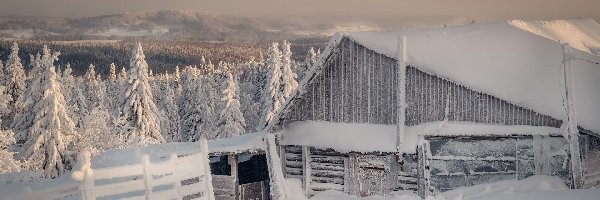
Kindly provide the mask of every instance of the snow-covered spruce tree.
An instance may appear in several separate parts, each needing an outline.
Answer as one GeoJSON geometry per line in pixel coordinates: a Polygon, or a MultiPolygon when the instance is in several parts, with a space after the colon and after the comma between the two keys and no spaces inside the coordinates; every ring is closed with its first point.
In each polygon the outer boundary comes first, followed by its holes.
{"type": "MultiPolygon", "coordinates": [[[[18,172],[22,167],[22,163],[19,161],[14,159],[15,152],[9,150],[11,146],[15,144],[16,141],[14,137],[13,131],[9,129],[7,130],[0,130],[0,174],[7,173],[18,172]]],[[[9,108],[9,104],[12,98],[7,92],[4,86],[0,86],[0,116],[5,116],[9,114],[11,110],[9,108]]]]}
{"type": "Polygon", "coordinates": [[[148,80],[148,66],[145,60],[141,44],[139,42],[136,47],[132,52],[132,56],[130,60],[130,69],[127,77],[129,77],[124,95],[125,99],[122,105],[122,110],[121,114],[127,121],[127,125],[130,129],[127,139],[131,142],[137,143],[139,145],[144,146],[150,144],[162,143],[165,141],[160,132],[160,123],[157,116],[157,110],[148,80]]]}
{"type": "Polygon", "coordinates": [[[228,138],[240,135],[244,133],[246,124],[243,115],[240,110],[240,103],[238,100],[239,96],[238,91],[239,89],[235,80],[231,73],[228,73],[228,81],[225,83],[226,87],[223,91],[224,97],[223,95],[222,101],[226,102],[225,108],[220,112],[220,117],[217,123],[216,138],[228,138]]]}
{"type": "Polygon", "coordinates": [[[41,61],[41,65],[44,70],[39,78],[39,90],[43,95],[41,99],[35,103],[32,110],[34,115],[33,124],[29,132],[27,141],[25,145],[28,149],[25,154],[29,167],[33,170],[43,169],[42,177],[47,178],[55,178],[62,174],[64,171],[70,167],[66,162],[71,154],[66,150],[71,140],[76,135],[74,123],[68,115],[66,108],[66,103],[60,89],[60,85],[56,78],[55,68],[53,65],[54,61],[58,59],[58,53],[51,54],[48,48],[44,45],[44,53],[41,61]]]}
{"type": "Polygon", "coordinates": [[[199,95],[198,73],[196,68],[188,66],[183,69],[181,76],[182,80],[182,90],[181,95],[179,99],[179,113],[181,122],[180,123],[180,130],[182,141],[193,141],[201,135],[199,127],[202,121],[201,112],[202,112],[199,105],[201,102],[197,98],[200,94],[199,95]]]}
{"type": "Polygon", "coordinates": [[[97,93],[99,89],[99,81],[97,78],[97,74],[95,70],[95,66],[92,64],[90,64],[86,73],[84,76],[85,88],[84,93],[87,101],[88,109],[89,110],[91,111],[95,103],[99,101],[97,97],[97,93]]]}
{"type": "Polygon", "coordinates": [[[87,150],[94,154],[113,148],[119,148],[124,146],[125,144],[121,136],[111,131],[109,124],[110,120],[110,116],[108,110],[108,100],[104,89],[103,88],[103,84],[100,84],[99,90],[94,93],[98,99],[98,102],[94,102],[92,109],[83,122],[83,129],[80,133],[81,135],[75,146],[78,151],[87,150]]]}
{"type": "Polygon", "coordinates": [[[25,80],[26,80],[24,68],[18,55],[19,49],[17,42],[13,43],[11,48],[11,52],[6,63],[2,83],[6,88],[7,94],[9,94],[12,98],[8,105],[11,110],[11,114],[5,118],[8,119],[7,123],[11,123],[16,114],[18,113],[18,109],[15,104],[18,99],[23,95],[26,88],[25,80]]]}
{"type": "Polygon", "coordinates": [[[274,42],[268,50],[268,57],[266,61],[266,67],[268,71],[266,80],[267,82],[264,89],[261,97],[261,101],[263,105],[263,108],[261,114],[261,119],[256,129],[257,131],[261,131],[272,119],[277,111],[280,109],[281,103],[281,96],[282,96],[280,88],[281,70],[281,53],[278,48],[278,43],[274,42]]]}
{"type": "Polygon", "coordinates": [[[283,42],[282,51],[282,69],[281,82],[282,92],[281,103],[285,102],[289,96],[291,96],[292,92],[297,88],[298,84],[296,75],[293,71],[292,68],[293,62],[291,59],[292,53],[290,48],[290,44],[286,41],[283,42]]]}
{"type": "MultiPolygon", "coordinates": [[[[175,72],[174,72],[175,90],[175,97],[178,97],[180,94],[181,96],[181,90],[182,84],[180,72],[179,66],[176,66],[175,72]]],[[[178,98],[174,98],[176,99],[178,98]]]]}
{"type": "Polygon", "coordinates": [[[201,95],[197,98],[201,101],[200,106],[201,111],[202,109],[202,121],[203,121],[201,129],[202,133],[206,139],[214,139],[216,136],[216,121],[218,118],[216,111],[220,110],[222,102],[220,101],[221,97],[219,89],[219,84],[217,84],[217,80],[221,77],[219,75],[213,74],[207,74],[209,75],[200,76],[200,93],[201,95]]]}
{"type": "MultiPolygon", "coordinates": [[[[43,51],[43,56],[38,53],[35,57],[31,56],[33,66],[29,73],[27,86],[23,95],[22,94],[15,103],[16,110],[15,117],[11,125],[18,143],[22,143],[29,138],[26,137],[29,134],[31,127],[34,122],[35,113],[34,107],[42,98],[44,94],[42,90],[44,74],[49,65],[47,60],[58,59],[59,52],[51,53],[47,46],[44,46],[43,51]]],[[[49,64],[53,66],[53,63],[49,64]]]]}
{"type": "Polygon", "coordinates": [[[120,116],[121,116],[120,112],[122,111],[122,106],[124,102],[124,95],[126,91],[127,87],[127,72],[124,67],[123,67],[117,76],[117,79],[114,94],[116,96],[113,100],[112,98],[113,103],[112,110],[112,114],[110,115],[114,116],[115,121],[120,116]]]}
{"type": "Polygon", "coordinates": [[[246,123],[246,127],[256,127],[260,118],[259,119],[260,107],[260,103],[254,100],[252,95],[248,93],[241,93],[240,96],[240,110],[241,108],[246,123]]]}
{"type": "Polygon", "coordinates": [[[84,122],[89,114],[89,109],[88,102],[85,97],[83,93],[82,86],[78,85],[74,87],[74,88],[71,94],[72,96],[67,99],[69,99],[68,104],[68,111],[71,118],[75,125],[75,129],[80,133],[84,130],[84,122]]]}
{"type": "Polygon", "coordinates": [[[10,130],[0,130],[0,174],[8,173],[12,173],[20,171],[22,167],[22,163],[19,161],[14,159],[15,152],[9,150],[10,146],[15,144],[16,141],[14,137],[14,133],[10,130]]]}
{"type": "Polygon", "coordinates": [[[307,54],[305,59],[302,65],[303,65],[303,69],[299,70],[297,76],[300,80],[303,77],[306,71],[306,70],[310,69],[316,64],[318,57],[316,52],[315,52],[313,47],[311,47],[307,54]]]}
{"type": "Polygon", "coordinates": [[[116,82],[117,78],[116,69],[116,65],[113,63],[112,62],[109,66],[109,69],[110,73],[108,81],[109,80],[114,81],[116,82]]]}
{"type": "Polygon", "coordinates": [[[317,63],[317,53],[316,53],[314,48],[311,47],[307,54],[305,59],[304,60],[304,64],[305,64],[308,69],[317,63]]]}
{"type": "Polygon", "coordinates": [[[182,74],[182,80],[183,84],[182,89],[182,94],[179,101],[179,113],[181,117],[181,133],[183,141],[196,141],[203,137],[209,139],[213,138],[216,127],[215,123],[214,106],[214,102],[211,98],[214,88],[211,84],[211,78],[204,76],[200,76],[197,68],[187,66],[182,74]]]}
{"type": "Polygon", "coordinates": [[[70,65],[71,64],[67,64],[61,75],[60,81],[61,87],[61,91],[67,102],[70,102],[71,100],[70,98],[73,96],[72,93],[74,89],[78,84],[76,84],[76,78],[73,76],[72,71],[73,71],[70,65]]]}
{"type": "Polygon", "coordinates": [[[112,113],[118,112],[116,108],[116,105],[118,105],[117,101],[114,99],[118,99],[120,95],[119,87],[117,81],[116,67],[114,63],[109,64],[109,69],[110,73],[108,79],[107,78],[105,82],[106,88],[106,95],[109,112],[112,113]]]}
{"type": "Polygon", "coordinates": [[[178,113],[179,109],[177,104],[175,100],[175,92],[174,88],[177,83],[174,81],[169,80],[165,80],[163,84],[161,84],[161,89],[159,90],[158,101],[159,113],[161,128],[161,132],[163,136],[167,142],[181,142],[180,127],[180,118],[178,113]]]}

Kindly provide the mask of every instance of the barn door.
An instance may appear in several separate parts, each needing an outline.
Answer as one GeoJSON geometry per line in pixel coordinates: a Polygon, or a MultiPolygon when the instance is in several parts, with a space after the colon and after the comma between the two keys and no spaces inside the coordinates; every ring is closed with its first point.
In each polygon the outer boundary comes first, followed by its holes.
{"type": "Polygon", "coordinates": [[[358,191],[360,196],[382,195],[387,193],[389,189],[387,186],[389,181],[388,176],[390,169],[390,162],[389,157],[383,156],[361,155],[357,155],[357,167],[356,171],[358,186],[358,191]]]}

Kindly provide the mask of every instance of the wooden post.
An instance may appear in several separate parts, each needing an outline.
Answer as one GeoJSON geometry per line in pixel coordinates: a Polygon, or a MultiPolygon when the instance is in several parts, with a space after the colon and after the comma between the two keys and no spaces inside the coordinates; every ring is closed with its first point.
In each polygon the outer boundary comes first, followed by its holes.
{"type": "Polygon", "coordinates": [[[231,173],[230,171],[231,176],[233,179],[235,198],[235,199],[239,199],[240,198],[239,193],[239,186],[238,167],[238,155],[234,153],[228,155],[228,164],[229,162],[231,173]]]}
{"type": "Polygon", "coordinates": [[[401,163],[402,159],[402,144],[404,137],[405,131],[405,127],[406,115],[405,117],[406,104],[405,100],[406,96],[406,71],[407,59],[406,48],[407,38],[404,36],[398,36],[398,51],[397,64],[398,68],[397,70],[398,82],[396,94],[397,96],[397,127],[396,150],[397,154],[396,156],[397,162],[401,163]]]}
{"type": "Polygon", "coordinates": [[[302,157],[303,177],[303,185],[305,196],[309,196],[311,191],[310,187],[311,177],[311,169],[310,162],[311,164],[310,153],[310,147],[306,146],[302,146],[302,157]]]}
{"type": "Polygon", "coordinates": [[[147,155],[143,155],[142,158],[142,163],[144,179],[145,193],[145,199],[148,200],[153,199],[151,198],[152,194],[152,183],[151,185],[152,180],[152,176],[150,171],[150,167],[149,156],[147,155]]]}
{"type": "Polygon", "coordinates": [[[574,89],[572,73],[572,66],[571,64],[572,56],[570,52],[570,47],[566,44],[562,44],[563,55],[562,66],[564,71],[565,91],[565,98],[567,119],[567,131],[568,131],[566,135],[569,142],[570,152],[571,165],[572,169],[572,188],[577,189],[582,188],[583,184],[583,172],[581,162],[579,143],[579,131],[577,126],[576,113],[575,103],[574,98],[574,89]]]}
{"type": "MultiPolygon", "coordinates": [[[[430,186],[430,168],[428,159],[429,151],[428,141],[422,141],[418,146],[417,150],[418,154],[418,188],[418,192],[417,192],[420,197],[424,199],[428,196],[431,195],[430,186]]],[[[422,140],[424,140],[423,137],[422,140]]]]}

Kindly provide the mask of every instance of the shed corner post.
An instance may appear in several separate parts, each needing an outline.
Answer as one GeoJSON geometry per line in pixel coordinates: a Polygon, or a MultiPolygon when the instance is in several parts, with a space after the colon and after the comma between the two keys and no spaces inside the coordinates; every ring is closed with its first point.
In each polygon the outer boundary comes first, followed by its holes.
{"type": "Polygon", "coordinates": [[[569,152],[571,161],[572,177],[572,189],[579,189],[583,187],[584,180],[583,179],[583,168],[581,160],[581,156],[579,140],[579,132],[576,117],[576,110],[574,96],[574,88],[572,72],[573,72],[573,67],[571,63],[573,56],[571,52],[571,48],[565,43],[561,44],[562,50],[562,66],[564,78],[565,94],[565,100],[564,98],[565,106],[567,130],[566,137],[569,144],[569,152]]]}

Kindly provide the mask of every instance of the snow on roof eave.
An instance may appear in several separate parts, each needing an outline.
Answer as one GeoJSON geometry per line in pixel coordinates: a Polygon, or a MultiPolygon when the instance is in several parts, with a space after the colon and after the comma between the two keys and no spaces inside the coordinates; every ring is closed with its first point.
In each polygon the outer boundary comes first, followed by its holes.
{"type": "Polygon", "coordinates": [[[321,73],[325,63],[328,59],[333,53],[335,48],[340,45],[342,40],[350,34],[343,32],[338,32],[332,36],[325,49],[320,55],[316,64],[309,68],[306,73],[304,77],[300,82],[289,98],[287,98],[280,110],[276,113],[272,120],[263,128],[262,132],[270,132],[274,125],[279,123],[283,115],[288,112],[294,101],[305,92],[305,89],[315,76],[321,73]]]}
{"type": "MultiPolygon", "coordinates": [[[[304,121],[291,124],[289,129],[285,129],[285,135],[280,142],[284,145],[291,145],[308,146],[327,149],[330,148],[342,153],[356,152],[365,153],[381,152],[382,153],[391,153],[396,152],[396,148],[395,139],[397,126],[391,125],[356,123],[330,122],[319,121],[304,121]]],[[[419,143],[424,136],[431,137],[507,137],[528,135],[561,136],[563,131],[559,128],[540,126],[518,125],[506,125],[451,121],[435,121],[406,127],[407,132],[403,144],[402,151],[408,153],[415,153],[419,143]]]]}
{"type": "Polygon", "coordinates": [[[209,153],[214,154],[227,154],[236,153],[234,154],[243,153],[257,153],[264,152],[266,148],[265,148],[263,140],[264,132],[255,132],[253,133],[249,133],[237,136],[231,138],[227,138],[215,140],[208,140],[209,153]]]}

